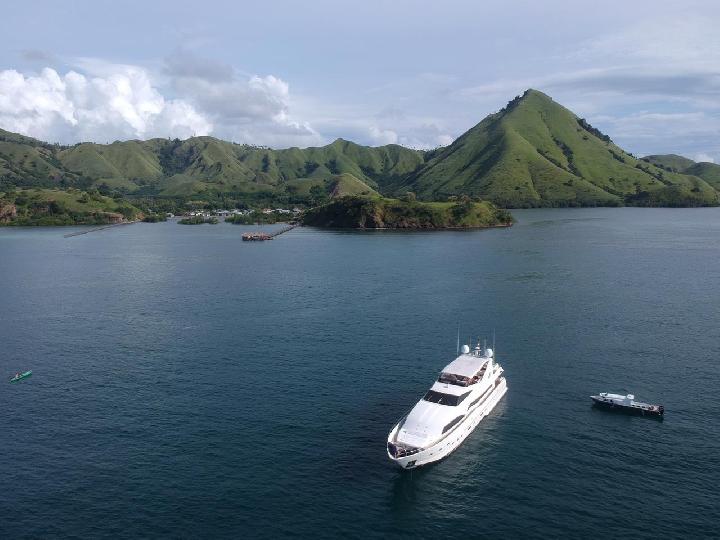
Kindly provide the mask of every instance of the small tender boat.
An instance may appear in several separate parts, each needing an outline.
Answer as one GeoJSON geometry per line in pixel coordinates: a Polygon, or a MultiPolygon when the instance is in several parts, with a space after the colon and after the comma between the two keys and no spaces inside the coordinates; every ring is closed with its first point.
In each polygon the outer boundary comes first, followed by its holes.
{"type": "Polygon", "coordinates": [[[265,241],[273,239],[273,235],[267,233],[259,232],[254,232],[250,233],[246,233],[242,234],[242,241],[265,241]]]}
{"type": "Polygon", "coordinates": [[[627,394],[625,395],[602,392],[598,395],[590,396],[593,401],[593,405],[598,407],[636,415],[651,416],[662,418],[664,414],[664,409],[663,405],[657,405],[636,401],[634,394],[627,394]]]}
{"type": "Polygon", "coordinates": [[[9,382],[12,383],[22,380],[32,375],[32,371],[28,369],[28,371],[21,373],[17,372],[15,376],[11,378],[9,382]]]}

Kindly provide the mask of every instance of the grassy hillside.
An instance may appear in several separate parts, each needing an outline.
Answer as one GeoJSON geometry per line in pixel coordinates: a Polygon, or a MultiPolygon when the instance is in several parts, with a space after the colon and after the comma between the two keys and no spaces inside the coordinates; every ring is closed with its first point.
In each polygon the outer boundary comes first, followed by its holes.
{"type": "Polygon", "coordinates": [[[541,92],[530,90],[499,112],[486,118],[447,147],[439,151],[419,169],[395,186],[395,190],[410,189],[425,199],[442,199],[450,195],[466,194],[481,197],[505,206],[571,206],[637,204],[651,204],[663,197],[652,198],[655,193],[678,195],[683,203],[691,205],[717,204],[718,193],[702,179],[666,171],[650,163],[640,161],[617,146],[606,136],[541,92]]]}
{"type": "Polygon", "coordinates": [[[609,138],[541,92],[529,90],[469,130],[449,146],[429,152],[412,150],[396,145],[368,147],[340,139],[323,147],[272,149],[233,143],[206,136],[182,140],[159,139],[116,142],[106,145],[86,143],[63,147],[0,130],[0,188],[21,187],[97,189],[104,195],[121,195],[155,208],[162,206],[172,211],[192,199],[220,206],[244,205],[257,206],[277,204],[315,206],[331,198],[349,195],[372,195],[397,196],[411,190],[422,200],[443,200],[462,195],[488,200],[505,207],[616,205],[674,205],[693,206],[717,204],[720,175],[714,164],[697,164],[679,156],[649,156],[640,161],[614,144],[609,138]]]}
{"type": "Polygon", "coordinates": [[[720,165],[714,163],[704,162],[699,163],[695,163],[683,171],[686,174],[695,176],[701,178],[717,190],[720,190],[720,165]]]}
{"type": "Polygon", "coordinates": [[[314,179],[310,178],[297,179],[288,181],[285,186],[288,191],[301,196],[310,196],[314,193],[321,193],[329,198],[334,198],[351,195],[379,195],[379,193],[362,181],[352,175],[347,173],[343,173],[326,179],[318,178],[314,179]]]}
{"type": "Polygon", "coordinates": [[[96,192],[87,192],[74,189],[63,190],[30,188],[32,189],[16,189],[0,192],[0,225],[64,225],[116,223],[136,219],[140,216],[139,210],[125,201],[102,196],[96,192]]]}
{"type": "Polygon", "coordinates": [[[42,142],[32,138],[9,132],[0,129],[0,190],[5,186],[57,186],[64,187],[79,184],[78,175],[67,172],[57,156],[57,152],[63,147],[42,142]]]}
{"type": "Polygon", "coordinates": [[[696,162],[688,158],[674,154],[668,154],[666,155],[654,155],[644,156],[643,160],[654,164],[664,169],[681,173],[696,162]]]}
{"type": "Polygon", "coordinates": [[[667,155],[650,155],[643,158],[643,160],[654,164],[667,170],[671,170],[700,178],[712,186],[717,190],[720,190],[720,165],[708,162],[701,162],[697,163],[687,158],[672,154],[667,155]]]}
{"type": "Polygon", "coordinates": [[[74,176],[87,179],[87,185],[111,192],[115,191],[133,196],[170,197],[182,198],[199,196],[210,199],[219,194],[234,194],[241,198],[245,196],[264,195],[271,198],[281,196],[290,198],[307,196],[311,187],[316,185],[324,189],[330,184],[334,195],[371,193],[382,183],[400,179],[424,162],[424,153],[395,145],[373,148],[359,145],[339,139],[330,145],[316,148],[275,150],[231,143],[210,137],[194,137],[184,141],[161,139],[119,142],[108,145],[85,143],[58,150],[57,157],[60,166],[74,176]]]}
{"type": "Polygon", "coordinates": [[[330,198],[336,198],[345,196],[360,195],[379,195],[376,191],[366,184],[352,175],[347,173],[344,173],[331,178],[328,185],[330,198]]]}
{"type": "Polygon", "coordinates": [[[474,202],[468,199],[457,202],[424,202],[373,197],[348,196],[336,199],[325,205],[307,211],[303,217],[303,224],[312,226],[344,228],[392,228],[415,229],[454,228],[476,228],[512,225],[512,216],[505,210],[500,209],[488,202],[474,202]]]}
{"type": "Polygon", "coordinates": [[[120,179],[128,181],[160,178],[163,174],[158,158],[146,145],[137,141],[129,141],[125,142],[117,142],[107,145],[84,143],[58,152],[58,158],[66,169],[99,181],[107,179],[120,179]]]}

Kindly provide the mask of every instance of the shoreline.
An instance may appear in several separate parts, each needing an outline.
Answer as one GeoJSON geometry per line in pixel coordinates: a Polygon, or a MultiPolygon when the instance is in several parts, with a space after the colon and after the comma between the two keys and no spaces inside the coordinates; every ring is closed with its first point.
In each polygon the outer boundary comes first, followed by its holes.
{"type": "Polygon", "coordinates": [[[307,227],[325,230],[354,231],[473,231],[489,229],[508,228],[512,227],[514,223],[503,224],[483,226],[463,227],[326,227],[315,225],[302,225],[303,227],[307,227]]]}

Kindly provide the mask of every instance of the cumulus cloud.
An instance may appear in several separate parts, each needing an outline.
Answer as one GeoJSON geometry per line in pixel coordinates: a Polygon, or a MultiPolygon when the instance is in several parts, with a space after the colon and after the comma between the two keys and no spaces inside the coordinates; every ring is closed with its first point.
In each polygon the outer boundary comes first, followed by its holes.
{"type": "Polygon", "coordinates": [[[82,140],[105,141],[117,139],[168,136],[184,137],[210,133],[213,125],[188,103],[181,100],[167,100],[153,87],[145,69],[125,67],[105,77],[89,77],[75,71],[61,75],[53,69],[45,68],[39,74],[27,76],[14,70],[0,71],[0,125],[5,129],[30,135],[45,140],[64,142],[73,142],[82,140]]]}
{"type": "Polygon", "coordinates": [[[369,130],[371,139],[374,145],[379,145],[396,144],[398,141],[398,135],[395,131],[388,129],[381,129],[376,126],[370,126],[369,130]]]}
{"type": "Polygon", "coordinates": [[[236,141],[274,146],[308,145],[322,142],[322,138],[308,123],[294,119],[290,113],[290,93],[288,83],[280,78],[272,75],[261,76],[241,74],[228,65],[204,60],[187,51],[178,51],[166,59],[164,72],[174,93],[184,97],[213,122],[215,135],[236,141]]]}
{"type": "Polygon", "coordinates": [[[229,66],[189,56],[174,55],[167,59],[165,69],[159,74],[138,66],[115,64],[92,58],[76,58],[72,64],[77,68],[62,74],[47,66],[38,74],[24,74],[14,70],[0,71],[0,127],[46,140],[68,143],[83,141],[105,142],[119,139],[161,137],[185,138],[196,135],[212,135],[233,141],[281,147],[322,142],[322,138],[309,123],[291,118],[289,84],[276,76],[243,76],[229,66]]]}
{"type": "Polygon", "coordinates": [[[409,126],[406,133],[399,138],[399,142],[404,146],[420,149],[430,149],[451,144],[455,137],[444,131],[436,123],[421,123],[409,126]]]}

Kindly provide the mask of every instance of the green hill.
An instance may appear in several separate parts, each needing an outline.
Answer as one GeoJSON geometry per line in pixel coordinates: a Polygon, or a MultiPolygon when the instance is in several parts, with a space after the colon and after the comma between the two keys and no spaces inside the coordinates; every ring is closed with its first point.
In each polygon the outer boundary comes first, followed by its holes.
{"type": "Polygon", "coordinates": [[[720,191],[720,165],[714,163],[704,162],[699,163],[695,163],[683,171],[685,174],[697,176],[697,177],[701,178],[716,189],[720,191]]]}
{"type": "Polygon", "coordinates": [[[377,197],[345,196],[336,199],[325,205],[307,210],[303,216],[303,224],[312,226],[342,228],[359,228],[428,229],[451,228],[476,228],[510,226],[514,220],[507,210],[500,209],[487,201],[473,202],[469,198],[456,202],[422,202],[414,200],[402,200],[377,197]]]}
{"type": "Polygon", "coordinates": [[[30,188],[31,189],[11,189],[0,193],[0,225],[65,225],[118,223],[139,218],[142,212],[125,201],[103,196],[96,192],[86,192],[71,188],[63,190],[30,188]]]}
{"type": "Polygon", "coordinates": [[[65,171],[77,177],[88,179],[93,186],[135,195],[182,197],[200,194],[224,193],[249,194],[264,192],[277,195],[305,191],[301,186],[333,182],[343,195],[375,190],[378,184],[403,177],[423,163],[424,153],[395,145],[373,148],[359,145],[339,139],[330,145],[316,148],[274,150],[232,143],[209,137],[194,137],[184,141],[159,139],[119,142],[108,145],[85,143],[62,149],[56,155],[65,171]]]}
{"type": "Polygon", "coordinates": [[[327,188],[329,192],[329,196],[332,198],[357,195],[371,195],[379,196],[378,192],[360,180],[348,173],[344,173],[333,177],[329,180],[327,188]]]}
{"type": "Polygon", "coordinates": [[[67,172],[57,156],[60,146],[44,143],[35,139],[6,131],[0,129],[0,190],[3,184],[17,186],[64,186],[76,184],[78,180],[77,175],[67,172]]]}
{"type": "Polygon", "coordinates": [[[160,139],[121,141],[106,145],[90,143],[61,146],[0,130],[0,187],[21,187],[97,189],[103,194],[126,196],[137,201],[204,201],[224,205],[298,204],[315,205],[328,198],[359,194],[397,196],[411,190],[422,200],[443,200],[462,195],[485,199],[506,207],[613,205],[621,204],[692,206],[717,204],[720,174],[715,164],[697,164],[680,156],[649,156],[641,161],[621,149],[603,134],[541,92],[528,90],[500,111],[485,118],[447,147],[427,152],[408,149],[398,145],[367,147],[341,139],[322,147],[273,149],[233,143],[206,136],[181,140],[160,139]]]}
{"type": "Polygon", "coordinates": [[[162,177],[163,173],[157,156],[149,146],[137,141],[128,141],[126,142],[117,142],[107,145],[84,143],[59,152],[58,157],[62,164],[66,169],[94,179],[124,179],[128,180],[153,179],[162,177]]]}
{"type": "Polygon", "coordinates": [[[681,173],[696,162],[688,158],[674,154],[668,154],[666,155],[650,155],[643,157],[643,161],[647,161],[667,170],[681,173]]]}
{"type": "Polygon", "coordinates": [[[673,170],[688,175],[695,176],[702,179],[717,190],[720,190],[720,165],[708,162],[701,162],[697,163],[687,158],[672,154],[667,155],[652,155],[644,157],[643,159],[667,170],[673,170]]]}
{"type": "Polygon", "coordinates": [[[495,114],[490,115],[447,147],[439,151],[420,168],[408,176],[395,189],[409,189],[425,199],[443,199],[450,195],[466,194],[483,198],[509,207],[540,206],[650,204],[669,198],[677,199],[683,205],[717,204],[719,194],[702,179],[670,172],[637,159],[617,146],[606,136],[541,92],[529,90],[495,114]]]}

